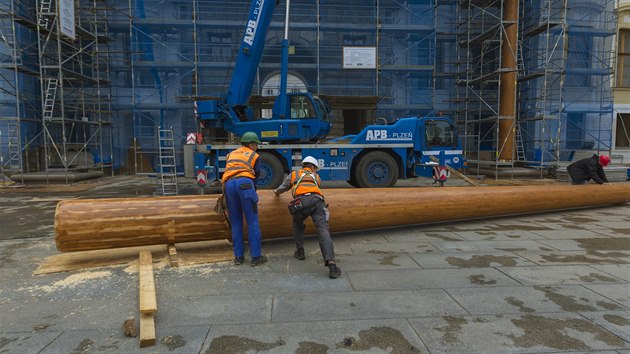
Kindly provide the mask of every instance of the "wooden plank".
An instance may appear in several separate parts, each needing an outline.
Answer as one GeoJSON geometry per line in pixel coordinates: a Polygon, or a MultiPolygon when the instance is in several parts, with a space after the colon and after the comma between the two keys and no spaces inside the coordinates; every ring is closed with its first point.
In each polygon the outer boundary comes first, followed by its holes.
{"type": "MultiPolygon", "coordinates": [[[[448,171],[452,174],[456,176],[473,186],[477,186],[480,184],[479,183],[469,178],[460,172],[456,169],[452,168],[452,167],[447,165],[446,167],[448,171]]],[[[430,156],[431,161],[440,163],[439,162],[439,160],[434,156],[430,156]]]]}
{"type": "Polygon", "coordinates": [[[179,258],[177,252],[177,250],[174,244],[169,244],[168,247],[169,262],[172,268],[173,267],[179,267],[179,258]]]}
{"type": "Polygon", "coordinates": [[[152,246],[144,246],[128,247],[113,249],[98,250],[56,254],[45,258],[32,275],[38,275],[87,269],[111,266],[122,264],[128,264],[138,260],[138,255],[141,250],[150,250],[155,257],[153,259],[161,259],[166,257],[166,250],[164,245],[156,245],[152,246]]]}
{"type": "Polygon", "coordinates": [[[153,268],[151,252],[146,250],[142,250],[139,255],[139,280],[140,284],[139,288],[140,310],[140,314],[155,314],[157,310],[157,305],[155,287],[153,273],[153,268]]]}
{"type": "MultiPolygon", "coordinates": [[[[80,270],[119,265],[130,265],[138,262],[138,255],[141,250],[147,250],[151,251],[154,264],[154,269],[159,265],[163,264],[164,259],[168,256],[168,251],[164,245],[155,245],[153,246],[125,247],[124,248],[74,252],[57,254],[44,258],[35,271],[33,275],[38,275],[80,270]]],[[[233,253],[231,245],[225,240],[217,240],[213,241],[205,241],[176,244],[178,266],[182,266],[229,261],[233,260],[233,253]]],[[[136,271],[139,268],[134,264],[136,271]]]]}
{"type": "Polygon", "coordinates": [[[140,334],[139,339],[141,348],[155,345],[155,337],[156,339],[155,330],[155,319],[153,314],[144,314],[140,313],[140,334]]]}

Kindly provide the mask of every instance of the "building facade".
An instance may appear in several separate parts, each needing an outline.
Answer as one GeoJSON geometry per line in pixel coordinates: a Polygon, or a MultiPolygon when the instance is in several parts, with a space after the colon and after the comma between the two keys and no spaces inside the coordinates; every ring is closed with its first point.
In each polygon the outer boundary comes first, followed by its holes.
{"type": "MultiPolygon", "coordinates": [[[[612,80],[615,68],[616,0],[510,0],[498,1],[434,0],[317,1],[293,0],[290,11],[290,50],[289,69],[293,90],[307,90],[327,98],[335,112],[333,136],[355,133],[367,124],[390,122],[408,116],[448,115],[458,122],[467,158],[478,166],[546,168],[585,152],[614,151],[621,140],[619,124],[626,124],[622,105],[613,112],[612,80]]],[[[187,2],[146,0],[119,1],[9,0],[1,3],[0,70],[0,125],[3,169],[15,173],[81,171],[95,169],[111,173],[154,173],[156,169],[159,127],[174,129],[180,162],[186,134],[199,130],[194,115],[194,100],[222,96],[229,85],[235,54],[244,29],[250,0],[192,0],[187,2]]],[[[263,117],[277,86],[284,24],[284,2],[276,9],[251,98],[263,117]]],[[[224,141],[230,137],[222,131],[206,131],[207,141],[224,141]]]]}

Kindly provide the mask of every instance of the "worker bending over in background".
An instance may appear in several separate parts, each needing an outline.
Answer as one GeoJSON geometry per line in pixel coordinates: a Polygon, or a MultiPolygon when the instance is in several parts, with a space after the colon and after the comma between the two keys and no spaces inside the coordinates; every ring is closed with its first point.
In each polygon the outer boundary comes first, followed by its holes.
{"type": "Polygon", "coordinates": [[[259,156],[256,152],[260,140],[255,132],[246,132],[240,140],[242,146],[227,155],[225,171],[221,179],[224,186],[224,197],[226,201],[232,237],[234,254],[234,265],[243,265],[244,259],[243,213],[247,222],[248,236],[252,267],[265,263],[267,259],[261,252],[261,234],[258,217],[258,197],[255,187],[255,182],[260,173],[260,169],[258,161],[259,156]]]}
{"type": "Polygon", "coordinates": [[[609,156],[603,155],[599,156],[595,153],[592,157],[579,160],[573,163],[567,167],[567,171],[571,178],[571,184],[577,185],[586,184],[589,179],[599,184],[609,184],[603,169],[606,166],[611,162],[609,156]]]}
{"type": "Polygon", "coordinates": [[[304,241],[304,232],[305,228],[304,221],[310,216],[317,230],[320,249],[326,265],[329,269],[329,277],[333,279],[337,278],[341,275],[341,271],[335,262],[334,247],[329,231],[329,212],[325,203],[323,193],[320,188],[321,180],[317,173],[318,167],[318,162],[313,156],[306,156],[302,162],[302,168],[298,171],[294,171],[287,175],[283,182],[274,192],[277,196],[291,189],[294,200],[289,204],[289,209],[293,216],[293,234],[296,244],[296,250],[294,256],[299,260],[305,260],[304,241]]]}

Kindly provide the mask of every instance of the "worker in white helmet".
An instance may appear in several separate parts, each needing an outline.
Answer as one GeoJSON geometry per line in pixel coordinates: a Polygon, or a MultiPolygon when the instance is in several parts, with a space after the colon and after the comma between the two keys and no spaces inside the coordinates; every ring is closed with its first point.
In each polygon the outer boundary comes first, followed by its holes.
{"type": "Polygon", "coordinates": [[[306,156],[302,162],[302,169],[293,172],[286,176],[283,182],[274,192],[277,196],[291,189],[294,200],[289,205],[289,209],[293,217],[293,234],[296,244],[296,249],[294,256],[299,260],[305,260],[304,241],[304,232],[305,228],[304,221],[310,216],[317,230],[320,248],[324,261],[325,266],[329,267],[329,277],[333,279],[337,278],[341,275],[341,271],[336,264],[335,259],[333,243],[329,231],[329,213],[325,202],[323,193],[320,188],[321,180],[317,172],[319,165],[318,160],[311,156],[306,156]]]}

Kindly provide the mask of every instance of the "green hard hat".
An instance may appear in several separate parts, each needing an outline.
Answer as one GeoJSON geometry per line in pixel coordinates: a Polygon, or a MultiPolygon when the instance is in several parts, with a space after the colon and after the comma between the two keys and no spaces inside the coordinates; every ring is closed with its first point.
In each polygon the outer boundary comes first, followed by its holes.
{"type": "Polygon", "coordinates": [[[241,143],[250,143],[254,142],[258,144],[262,143],[261,142],[258,137],[258,135],[254,132],[248,131],[243,134],[240,140],[241,143]]]}

